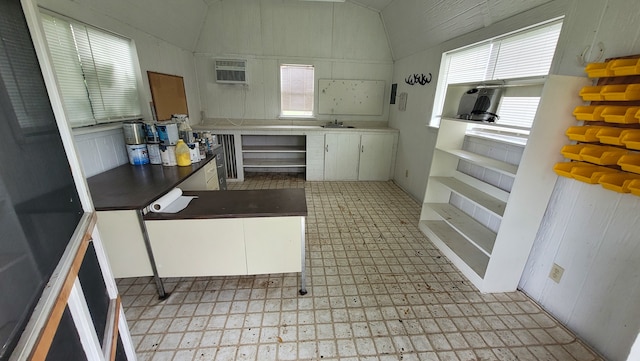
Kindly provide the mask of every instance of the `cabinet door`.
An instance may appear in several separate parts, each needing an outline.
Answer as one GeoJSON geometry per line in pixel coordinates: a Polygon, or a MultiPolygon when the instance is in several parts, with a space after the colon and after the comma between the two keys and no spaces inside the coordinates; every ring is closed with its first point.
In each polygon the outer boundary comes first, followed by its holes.
{"type": "Polygon", "coordinates": [[[262,217],[260,218],[244,218],[244,233],[246,249],[247,273],[251,275],[256,274],[300,272],[302,265],[302,239],[304,232],[302,225],[301,217],[262,217]]]}
{"type": "Polygon", "coordinates": [[[345,133],[337,134],[325,134],[325,152],[324,175],[324,180],[358,180],[358,168],[360,145],[360,133],[345,133]]]}
{"type": "Polygon", "coordinates": [[[360,144],[360,156],[358,180],[367,181],[385,181],[389,179],[393,153],[394,136],[391,134],[362,134],[360,144]]]}

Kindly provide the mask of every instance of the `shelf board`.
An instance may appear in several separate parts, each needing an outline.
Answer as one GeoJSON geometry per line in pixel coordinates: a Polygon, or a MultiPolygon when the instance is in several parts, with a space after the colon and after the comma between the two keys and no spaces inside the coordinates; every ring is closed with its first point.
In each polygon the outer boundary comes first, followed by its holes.
{"type": "MultiPolygon", "coordinates": [[[[428,237],[434,237],[438,239],[432,240],[436,244],[440,242],[447,247],[463,262],[481,278],[485,275],[488,263],[490,258],[483,252],[473,245],[464,237],[454,229],[446,221],[432,221],[424,220],[420,222],[420,227],[428,237]]],[[[446,250],[443,250],[446,256],[446,250]]]]}
{"type": "Polygon", "coordinates": [[[519,166],[505,162],[471,152],[463,150],[457,149],[442,149],[438,148],[439,150],[475,164],[498,172],[507,175],[515,177],[519,166]]]}
{"type": "Polygon", "coordinates": [[[243,168],[293,168],[306,167],[306,163],[305,159],[287,159],[265,158],[255,158],[251,159],[244,159],[243,164],[243,168]]]}
{"type": "Polygon", "coordinates": [[[452,177],[432,177],[430,178],[442,184],[454,192],[472,201],[488,211],[502,218],[506,206],[506,202],[500,200],[488,194],[477,189],[470,185],[452,177]]]}
{"type": "Polygon", "coordinates": [[[243,146],[242,151],[244,153],[306,153],[306,146],[284,146],[280,145],[276,146],[270,146],[254,145],[252,146],[243,146]]]}
{"type": "Polygon", "coordinates": [[[490,256],[496,239],[496,234],[457,208],[447,203],[426,203],[430,208],[443,218],[443,220],[477,247],[481,251],[488,256],[490,256]]]}
{"type": "Polygon", "coordinates": [[[518,130],[525,131],[529,131],[532,129],[529,127],[522,127],[510,125],[500,124],[480,121],[476,121],[457,118],[452,116],[441,115],[441,119],[469,124],[501,128],[518,130]]]}

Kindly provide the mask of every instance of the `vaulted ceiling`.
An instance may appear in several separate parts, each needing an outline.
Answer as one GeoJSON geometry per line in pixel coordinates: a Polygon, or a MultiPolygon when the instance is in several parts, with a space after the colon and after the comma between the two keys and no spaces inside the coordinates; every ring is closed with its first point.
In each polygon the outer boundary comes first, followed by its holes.
{"type": "MultiPolygon", "coordinates": [[[[386,29],[394,59],[399,59],[416,52],[430,48],[440,43],[478,29],[548,2],[557,0],[345,0],[349,3],[380,13],[386,29]]],[[[97,11],[125,22],[139,29],[187,50],[194,50],[210,6],[221,1],[240,1],[236,0],[143,0],[131,1],[75,0],[87,4],[97,11]]],[[[300,0],[279,0],[285,3],[300,0]]],[[[342,4],[336,3],[336,10],[342,4]]],[[[327,1],[326,6],[334,5],[327,1]]]]}

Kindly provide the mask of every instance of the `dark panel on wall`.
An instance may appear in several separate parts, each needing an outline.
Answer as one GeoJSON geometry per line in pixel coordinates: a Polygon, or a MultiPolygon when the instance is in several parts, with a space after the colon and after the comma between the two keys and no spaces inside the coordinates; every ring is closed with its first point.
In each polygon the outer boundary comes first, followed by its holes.
{"type": "Polygon", "coordinates": [[[93,243],[91,242],[88,247],[78,275],[98,338],[102,345],[104,336],[110,299],[107,290],[97,257],[93,243]]]}
{"type": "Polygon", "coordinates": [[[81,342],[70,311],[68,307],[66,307],[63,315],[46,358],[47,361],[85,361],[87,358],[82,346],[81,342]]]}

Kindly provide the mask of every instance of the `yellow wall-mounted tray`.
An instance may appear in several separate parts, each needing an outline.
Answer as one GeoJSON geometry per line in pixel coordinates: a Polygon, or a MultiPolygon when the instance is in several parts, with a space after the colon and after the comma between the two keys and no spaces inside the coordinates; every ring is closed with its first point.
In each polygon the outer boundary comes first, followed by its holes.
{"type": "Polygon", "coordinates": [[[621,132],[620,137],[620,141],[625,147],[629,149],[640,150],[640,129],[628,129],[621,132]]]}
{"type": "Polygon", "coordinates": [[[622,156],[619,160],[617,164],[621,166],[622,170],[638,174],[640,174],[640,154],[628,154],[622,156]]]}
{"type": "Polygon", "coordinates": [[[602,118],[604,118],[605,122],[614,123],[627,124],[638,123],[639,121],[636,115],[640,110],[640,106],[634,106],[630,107],[624,106],[606,106],[601,113],[602,118]]]}
{"type": "Polygon", "coordinates": [[[611,60],[607,65],[606,69],[614,74],[608,76],[623,76],[640,75],[640,59],[636,58],[637,59],[619,59],[611,60]]]}
{"type": "Polygon", "coordinates": [[[605,119],[600,115],[606,107],[604,106],[579,106],[574,109],[573,114],[577,120],[592,121],[602,121],[605,119]]]}
{"type": "Polygon", "coordinates": [[[624,155],[630,153],[626,150],[618,148],[605,146],[588,145],[582,148],[579,154],[583,161],[599,165],[616,165],[619,159],[624,155]]]}
{"type": "Polygon", "coordinates": [[[587,183],[592,184],[597,184],[601,176],[608,173],[614,173],[618,171],[610,168],[587,164],[589,165],[585,165],[575,166],[571,169],[571,174],[574,179],[587,183]]]}
{"type": "Polygon", "coordinates": [[[576,165],[580,163],[576,162],[559,162],[561,163],[556,163],[553,168],[555,173],[561,176],[569,178],[573,178],[572,174],[571,173],[572,168],[576,165]]]}
{"type": "Polygon", "coordinates": [[[601,176],[598,181],[602,186],[603,188],[607,189],[612,190],[619,193],[630,193],[629,184],[635,179],[640,179],[640,175],[630,173],[622,172],[618,172],[614,173],[608,173],[601,176]]]}
{"type": "Polygon", "coordinates": [[[640,179],[637,179],[633,180],[627,184],[627,189],[633,194],[637,196],[640,196],[640,179]]]}
{"type": "Polygon", "coordinates": [[[600,101],[604,100],[604,95],[600,92],[603,90],[603,86],[586,86],[581,89],[579,94],[585,102],[586,101],[600,101]]]}
{"type": "Polygon", "coordinates": [[[640,100],[640,84],[619,84],[617,85],[605,85],[601,90],[601,94],[605,100],[612,101],[627,101],[640,100]]]}
{"type": "Polygon", "coordinates": [[[589,78],[609,77],[614,75],[614,72],[609,68],[610,62],[604,62],[600,63],[592,63],[588,64],[585,68],[585,72],[586,72],[589,78]]]}
{"type": "Polygon", "coordinates": [[[600,142],[601,143],[611,145],[624,146],[621,140],[622,135],[623,135],[625,130],[624,128],[608,127],[604,127],[598,131],[596,135],[600,142]]]}
{"type": "Polygon", "coordinates": [[[571,140],[579,141],[584,142],[598,142],[599,140],[597,136],[598,131],[604,128],[600,126],[572,126],[567,129],[566,134],[571,140]]]}
{"type": "Polygon", "coordinates": [[[595,147],[594,145],[584,144],[576,144],[574,145],[566,145],[562,147],[561,152],[565,158],[573,160],[581,161],[582,160],[582,156],[580,154],[583,149],[590,146],[595,147]]]}

